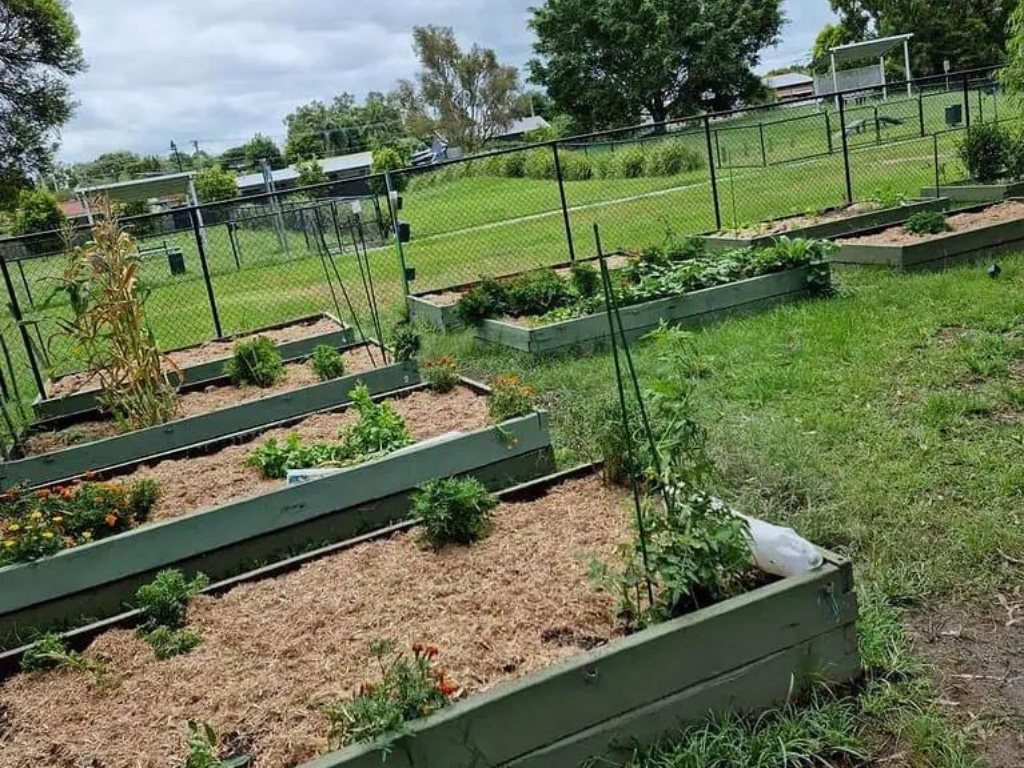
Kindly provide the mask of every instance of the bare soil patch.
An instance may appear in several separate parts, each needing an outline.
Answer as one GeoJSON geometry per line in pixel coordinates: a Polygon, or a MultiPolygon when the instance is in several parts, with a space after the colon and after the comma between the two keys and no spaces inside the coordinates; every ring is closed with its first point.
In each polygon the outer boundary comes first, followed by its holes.
{"type": "Polygon", "coordinates": [[[1024,594],[1018,591],[999,593],[986,603],[974,605],[958,605],[919,615],[911,622],[917,649],[931,666],[942,694],[942,704],[976,741],[987,766],[991,768],[1019,768],[1024,762],[1024,594]]]}
{"type": "MultiPolygon", "coordinates": [[[[333,320],[326,318],[319,319],[289,325],[285,327],[241,336],[237,340],[227,341],[212,341],[193,347],[168,353],[167,357],[181,369],[219,359],[231,357],[235,342],[260,336],[268,338],[276,344],[291,342],[318,335],[328,334],[340,330],[341,326],[333,320]]],[[[49,397],[62,397],[88,390],[94,390],[99,387],[95,372],[80,372],[64,376],[51,383],[49,397]]]]}
{"type": "Polygon", "coordinates": [[[275,579],[241,586],[220,598],[199,598],[190,610],[190,625],[204,641],[188,655],[157,662],[151,649],[130,630],[112,630],[96,640],[84,655],[104,662],[118,683],[107,690],[91,685],[86,674],[70,672],[19,674],[0,687],[0,710],[5,711],[7,727],[0,735],[0,768],[101,765],[105,768],[166,768],[183,764],[186,752],[183,735],[187,718],[207,721],[255,754],[255,768],[284,768],[304,762],[326,749],[327,724],[320,708],[328,702],[353,694],[362,682],[375,679],[368,644],[387,638],[406,650],[415,641],[439,646],[439,663],[469,695],[548,666],[612,639],[620,630],[611,616],[615,598],[593,592],[586,575],[589,557],[610,557],[629,531],[623,491],[604,486],[597,477],[567,480],[540,499],[500,505],[490,537],[475,546],[434,550],[420,546],[413,531],[344,551],[275,579]]]}
{"type": "Polygon", "coordinates": [[[876,245],[906,245],[937,240],[958,233],[1024,218],[1024,202],[1012,200],[993,205],[981,210],[948,216],[946,220],[952,231],[933,235],[918,235],[906,232],[901,224],[871,235],[841,240],[841,243],[876,245]]]}
{"type": "Polygon", "coordinates": [[[772,235],[784,234],[791,231],[847,218],[882,209],[879,204],[867,202],[862,202],[846,206],[819,214],[813,215],[799,215],[748,227],[719,231],[718,235],[722,236],[751,238],[772,235]]]}
{"type": "MultiPolygon", "coordinates": [[[[262,388],[251,386],[237,387],[231,384],[212,385],[202,390],[182,394],[179,399],[178,409],[174,421],[268,397],[319,383],[320,380],[307,361],[285,364],[286,376],[272,387],[262,388]]],[[[41,432],[31,435],[25,443],[28,454],[39,454],[119,434],[124,431],[113,418],[100,416],[61,429],[41,432]]],[[[372,357],[365,346],[342,352],[346,367],[346,374],[355,374],[369,370],[383,362],[378,350],[373,350],[372,357]]]]}

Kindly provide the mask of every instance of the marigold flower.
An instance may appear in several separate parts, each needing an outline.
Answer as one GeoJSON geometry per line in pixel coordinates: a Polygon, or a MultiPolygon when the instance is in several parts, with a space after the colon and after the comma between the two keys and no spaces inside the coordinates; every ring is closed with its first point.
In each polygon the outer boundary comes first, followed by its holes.
{"type": "Polygon", "coordinates": [[[46,539],[50,539],[53,538],[54,534],[50,531],[44,531],[42,534],[42,538],[46,539]]]}
{"type": "Polygon", "coordinates": [[[36,510],[30,515],[30,519],[34,520],[38,520],[42,518],[43,516],[42,512],[38,510],[36,510]]]}
{"type": "Polygon", "coordinates": [[[426,654],[428,658],[435,658],[439,654],[439,650],[436,646],[432,645],[427,645],[425,649],[426,654]]]}
{"type": "Polygon", "coordinates": [[[458,691],[458,687],[453,683],[447,679],[443,679],[438,686],[438,690],[446,697],[450,697],[458,691]]]}
{"type": "Polygon", "coordinates": [[[108,526],[112,527],[116,525],[119,518],[114,513],[110,513],[106,515],[105,520],[108,526]]]}
{"type": "Polygon", "coordinates": [[[415,643],[411,646],[414,653],[419,654],[423,652],[424,646],[420,643],[415,643]]]}
{"type": "Polygon", "coordinates": [[[17,543],[15,539],[7,539],[3,541],[5,549],[6,548],[13,548],[16,544],[17,543]]]}
{"type": "Polygon", "coordinates": [[[8,527],[8,531],[12,532],[16,532],[20,530],[21,530],[21,526],[17,523],[11,523],[8,527]]]}
{"type": "Polygon", "coordinates": [[[36,496],[41,499],[48,499],[52,492],[48,489],[44,488],[35,492],[36,496]]]}
{"type": "Polygon", "coordinates": [[[82,534],[83,539],[88,540],[92,540],[93,536],[92,532],[88,531],[87,531],[82,534]]]}
{"type": "Polygon", "coordinates": [[[63,516],[54,516],[51,521],[55,524],[59,524],[62,523],[64,519],[63,516]]]}

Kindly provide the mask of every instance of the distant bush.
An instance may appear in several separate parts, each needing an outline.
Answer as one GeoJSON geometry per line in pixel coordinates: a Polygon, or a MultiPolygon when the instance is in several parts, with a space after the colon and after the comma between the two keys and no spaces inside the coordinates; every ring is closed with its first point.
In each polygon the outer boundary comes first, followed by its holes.
{"type": "Polygon", "coordinates": [[[531,150],[527,153],[525,161],[525,177],[540,180],[552,180],[556,178],[556,171],[553,151],[548,147],[544,147],[531,150]]]}
{"type": "Polygon", "coordinates": [[[560,161],[563,178],[569,181],[584,181],[592,179],[594,175],[594,169],[589,157],[585,154],[579,151],[566,151],[560,153],[560,161]]]}
{"type": "Polygon", "coordinates": [[[1006,132],[995,124],[980,124],[972,127],[965,133],[957,149],[959,157],[967,169],[971,180],[983,183],[993,182],[1002,177],[1006,169],[1007,161],[1008,138],[1006,132]]]}
{"type": "Polygon", "coordinates": [[[526,154],[521,152],[515,152],[502,155],[502,175],[512,178],[520,178],[526,175],[526,154]]]}
{"type": "Polygon", "coordinates": [[[1006,148],[1006,171],[1008,176],[1014,179],[1019,179],[1024,178],[1024,131],[1020,131],[1007,137],[1006,148]]]}
{"type": "Polygon", "coordinates": [[[671,176],[700,169],[703,164],[701,156],[692,150],[677,141],[667,139],[660,142],[649,150],[645,159],[644,172],[645,176],[671,176]]]}
{"type": "Polygon", "coordinates": [[[236,386],[253,385],[264,388],[270,387],[284,378],[286,373],[279,350],[268,337],[259,336],[251,340],[235,342],[233,356],[225,365],[225,373],[236,386]]]}
{"type": "Polygon", "coordinates": [[[616,151],[614,155],[613,166],[616,176],[624,178],[636,178],[644,176],[647,160],[643,149],[639,146],[630,146],[616,151]]]}

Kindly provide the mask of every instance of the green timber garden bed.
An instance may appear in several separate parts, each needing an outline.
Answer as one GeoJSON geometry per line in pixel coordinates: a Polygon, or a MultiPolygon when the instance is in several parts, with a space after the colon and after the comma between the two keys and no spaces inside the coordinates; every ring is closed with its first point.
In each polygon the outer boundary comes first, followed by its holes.
{"type": "Polygon", "coordinates": [[[1024,247],[1024,200],[1012,199],[999,203],[973,208],[947,215],[947,224],[952,230],[929,235],[912,235],[899,228],[892,228],[837,242],[840,248],[831,258],[837,263],[888,266],[901,270],[940,269],[955,264],[974,260],[1024,247]]]}
{"type": "Polygon", "coordinates": [[[943,197],[957,203],[974,203],[997,202],[1012,198],[1024,196],[1024,181],[1009,181],[989,184],[968,182],[943,186],[939,188],[929,187],[922,189],[921,197],[943,197]]]}
{"type": "Polygon", "coordinates": [[[827,210],[817,215],[801,215],[772,220],[764,223],[736,230],[728,230],[704,236],[708,246],[714,249],[724,249],[767,246],[776,238],[782,235],[792,237],[830,239],[904,222],[916,212],[926,210],[944,210],[949,200],[939,198],[913,201],[892,207],[882,208],[860,205],[848,206],[827,210]]]}
{"type": "MultiPolygon", "coordinates": [[[[321,313],[235,335],[218,338],[203,344],[173,350],[166,354],[180,367],[180,375],[172,372],[171,377],[179,387],[192,389],[225,380],[225,366],[231,356],[232,346],[236,341],[257,336],[265,336],[273,341],[284,361],[293,361],[305,358],[312,354],[315,348],[322,345],[340,349],[352,345],[355,341],[353,329],[330,314],[321,313]]],[[[93,385],[93,377],[86,373],[77,372],[46,381],[48,398],[37,397],[33,404],[34,415],[41,420],[54,419],[97,410],[101,405],[99,400],[100,390],[93,385]]]]}
{"type": "MultiPolygon", "coordinates": [[[[312,470],[313,478],[296,483],[268,475],[250,460],[287,435],[309,440],[352,422],[353,408],[310,416],[267,432],[152,464],[137,463],[121,469],[118,477],[103,484],[156,481],[162,497],[150,518],[130,528],[87,543],[79,543],[51,555],[0,567],[0,637],[21,638],[32,628],[74,623],[84,616],[100,618],[118,613],[137,587],[168,566],[223,579],[253,563],[306,547],[310,542],[342,541],[406,518],[411,490],[435,477],[474,476],[495,490],[549,473],[554,465],[547,415],[541,411],[497,421],[487,413],[490,389],[465,379],[451,393],[435,394],[422,384],[387,396],[387,406],[408,420],[413,443],[387,455],[360,460],[335,471],[312,470]],[[255,437],[271,437],[256,448],[255,437]]],[[[35,495],[61,494],[60,486],[36,491],[35,495]]]]}
{"type": "Polygon", "coordinates": [[[800,696],[816,682],[845,683],[860,673],[855,628],[857,605],[850,562],[825,551],[818,569],[790,578],[758,576],[734,595],[629,635],[614,616],[614,602],[587,583],[585,553],[608,556],[628,526],[627,491],[605,485],[589,466],[519,486],[502,495],[488,536],[474,545],[432,549],[416,542],[416,532],[397,527],[270,566],[209,587],[189,610],[188,625],[202,640],[187,656],[159,662],[131,629],[143,617],[132,613],[69,633],[68,642],[119,682],[117,694],[72,678],[87,671],[37,672],[11,677],[24,647],[1,656],[9,757],[30,764],[59,745],[68,761],[121,768],[142,760],[155,765],[183,765],[182,739],[168,724],[189,716],[233,734],[225,759],[247,755],[266,768],[349,768],[374,766],[468,768],[563,768],[593,760],[625,763],[637,744],[647,744],[715,713],[756,711],[800,696]],[[406,732],[332,751],[324,713],[332,702],[353,695],[374,661],[366,647],[380,637],[436,660],[438,685],[458,690],[452,703],[408,724],[406,732]],[[66,699],[59,736],[31,714],[62,697],[66,699]],[[79,694],[67,701],[67,685],[74,683],[79,694]]]}
{"type": "MultiPolygon", "coordinates": [[[[306,414],[343,405],[358,382],[366,384],[372,394],[393,391],[417,383],[419,374],[415,363],[397,363],[364,370],[331,380],[294,387],[287,382],[275,391],[252,388],[245,390],[245,401],[225,407],[204,408],[203,402],[216,402],[217,393],[209,389],[185,395],[196,404],[195,414],[156,426],[127,432],[112,431],[113,419],[83,414],[60,420],[52,432],[30,431],[25,441],[40,440],[40,449],[16,459],[0,462],[0,489],[24,485],[31,487],[49,484],[171,453],[306,414]],[[89,441],[89,428],[102,428],[111,435],[89,441]],[[59,447],[60,441],[81,434],[86,438],[66,447],[59,447]],[[53,444],[46,435],[57,437],[57,446],[47,449],[53,444]]],[[[383,363],[380,348],[370,344],[347,347],[344,354],[363,361],[363,367],[383,363]]],[[[298,372],[302,364],[294,362],[288,368],[298,372]]],[[[236,389],[228,384],[220,386],[221,392],[236,389]]]]}

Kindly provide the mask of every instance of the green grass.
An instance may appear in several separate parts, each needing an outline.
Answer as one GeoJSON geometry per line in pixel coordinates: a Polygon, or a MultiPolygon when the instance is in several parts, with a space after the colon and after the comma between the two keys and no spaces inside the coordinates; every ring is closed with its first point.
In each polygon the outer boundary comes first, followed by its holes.
{"type": "MultiPolygon", "coordinates": [[[[694,335],[693,369],[704,373],[697,381],[699,416],[710,431],[712,448],[722,471],[721,492],[742,511],[795,528],[814,542],[852,557],[863,594],[862,649],[871,684],[834,707],[828,702],[808,711],[779,713],[794,720],[800,733],[817,727],[804,719],[831,719],[852,708],[855,722],[840,734],[873,753],[892,748],[894,738],[910,756],[907,765],[971,766],[968,741],[933,704],[935,694],[908,645],[896,606],[912,606],[923,613],[1020,584],[1024,537],[1020,516],[1024,485],[1024,403],[1015,373],[1024,354],[1024,254],[1002,259],[1003,275],[992,281],[981,266],[907,277],[880,270],[841,269],[841,293],[832,300],[815,300],[712,326],[694,335]]],[[[468,335],[429,335],[426,355],[453,354],[477,377],[515,371],[536,387],[552,416],[558,460],[564,466],[595,458],[593,446],[603,404],[613,397],[614,377],[609,354],[539,360],[500,348],[477,349],[468,335]]],[[[804,764],[748,761],[702,763],[683,746],[640,761],[641,766],[804,764]]],[[[633,349],[642,376],[652,370],[649,350],[642,342],[633,349]]],[[[735,742],[735,722],[720,723],[725,742],[735,742]]],[[[827,753],[837,745],[825,738],[820,749],[827,753]]]]}

